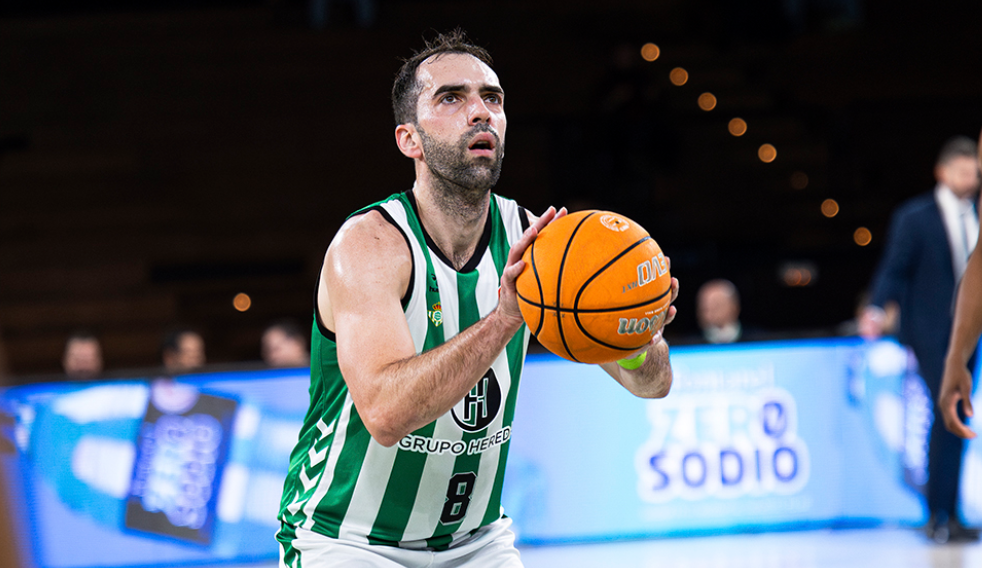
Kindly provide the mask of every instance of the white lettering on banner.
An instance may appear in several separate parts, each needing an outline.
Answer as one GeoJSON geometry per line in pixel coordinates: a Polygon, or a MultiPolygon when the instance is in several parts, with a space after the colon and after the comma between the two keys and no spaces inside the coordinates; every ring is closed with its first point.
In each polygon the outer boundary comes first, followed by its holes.
{"type": "Polygon", "coordinates": [[[485,437],[472,440],[465,442],[461,440],[450,440],[427,437],[410,434],[401,439],[398,444],[399,448],[403,450],[434,455],[440,455],[448,453],[458,456],[466,453],[471,455],[485,452],[510,440],[511,427],[507,426],[485,437]]]}
{"type": "Polygon", "coordinates": [[[658,503],[680,498],[693,500],[710,496],[728,498],[745,495],[790,494],[800,491],[808,480],[810,467],[808,447],[797,435],[797,415],[795,401],[785,389],[771,388],[754,393],[681,394],[648,403],[648,417],[652,427],[651,437],[635,454],[639,496],[646,501],[658,503]]]}
{"type": "Polygon", "coordinates": [[[772,363],[755,368],[716,369],[693,371],[681,364],[673,366],[673,378],[672,391],[673,395],[685,392],[706,391],[712,392],[757,389],[775,386],[774,369],[772,363]]]}

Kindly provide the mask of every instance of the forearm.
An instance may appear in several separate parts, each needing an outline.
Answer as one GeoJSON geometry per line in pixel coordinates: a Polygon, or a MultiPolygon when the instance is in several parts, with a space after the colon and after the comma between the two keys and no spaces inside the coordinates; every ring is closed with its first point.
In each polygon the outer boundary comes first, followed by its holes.
{"type": "Polygon", "coordinates": [[[636,396],[643,398],[661,398],[667,396],[670,390],[673,378],[672,370],[669,358],[669,345],[662,337],[658,341],[649,346],[644,362],[641,366],[633,370],[626,369],[615,363],[602,364],[602,368],[630,392],[636,396]]]}
{"type": "Polygon", "coordinates": [[[948,353],[948,358],[954,364],[965,366],[975,349],[982,331],[982,254],[973,254],[970,258],[957,293],[957,301],[948,353]]]}
{"type": "Polygon", "coordinates": [[[499,310],[495,310],[445,343],[431,350],[387,364],[379,370],[374,382],[380,386],[375,397],[359,406],[359,413],[374,438],[382,445],[390,446],[411,432],[437,419],[448,411],[467,394],[488,370],[518,330],[522,322],[502,316],[499,310]]]}

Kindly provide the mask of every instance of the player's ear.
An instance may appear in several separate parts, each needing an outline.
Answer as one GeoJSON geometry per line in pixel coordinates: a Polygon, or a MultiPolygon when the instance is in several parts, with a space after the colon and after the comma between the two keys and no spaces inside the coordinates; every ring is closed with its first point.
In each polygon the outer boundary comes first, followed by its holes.
{"type": "Polygon", "coordinates": [[[418,158],[422,157],[422,146],[417,129],[414,124],[409,123],[398,125],[395,130],[395,136],[397,145],[402,153],[409,158],[418,158]]]}

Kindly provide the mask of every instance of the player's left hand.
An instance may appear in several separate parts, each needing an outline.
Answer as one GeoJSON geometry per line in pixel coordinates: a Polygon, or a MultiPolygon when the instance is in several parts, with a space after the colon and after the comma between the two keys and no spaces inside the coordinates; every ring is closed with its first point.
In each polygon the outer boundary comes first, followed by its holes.
{"type": "Polygon", "coordinates": [[[677,308],[673,305],[678,296],[679,292],[679,283],[678,278],[672,277],[671,282],[671,286],[672,292],[670,305],[667,311],[665,320],[659,333],[660,334],[664,327],[673,321],[677,312],[677,308]]]}

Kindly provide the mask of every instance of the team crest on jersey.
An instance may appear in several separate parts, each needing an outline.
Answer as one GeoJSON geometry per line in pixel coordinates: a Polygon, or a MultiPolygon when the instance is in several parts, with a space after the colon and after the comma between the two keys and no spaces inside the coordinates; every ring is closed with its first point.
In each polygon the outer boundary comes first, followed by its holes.
{"type": "Polygon", "coordinates": [[[443,323],[442,316],[441,303],[437,303],[433,304],[432,309],[427,312],[429,318],[435,326],[439,327],[443,323]]]}
{"type": "Polygon", "coordinates": [[[456,424],[463,430],[467,432],[478,432],[485,429],[494,421],[501,409],[502,403],[501,389],[492,368],[486,373],[471,390],[451,411],[452,416],[456,424]]]}

